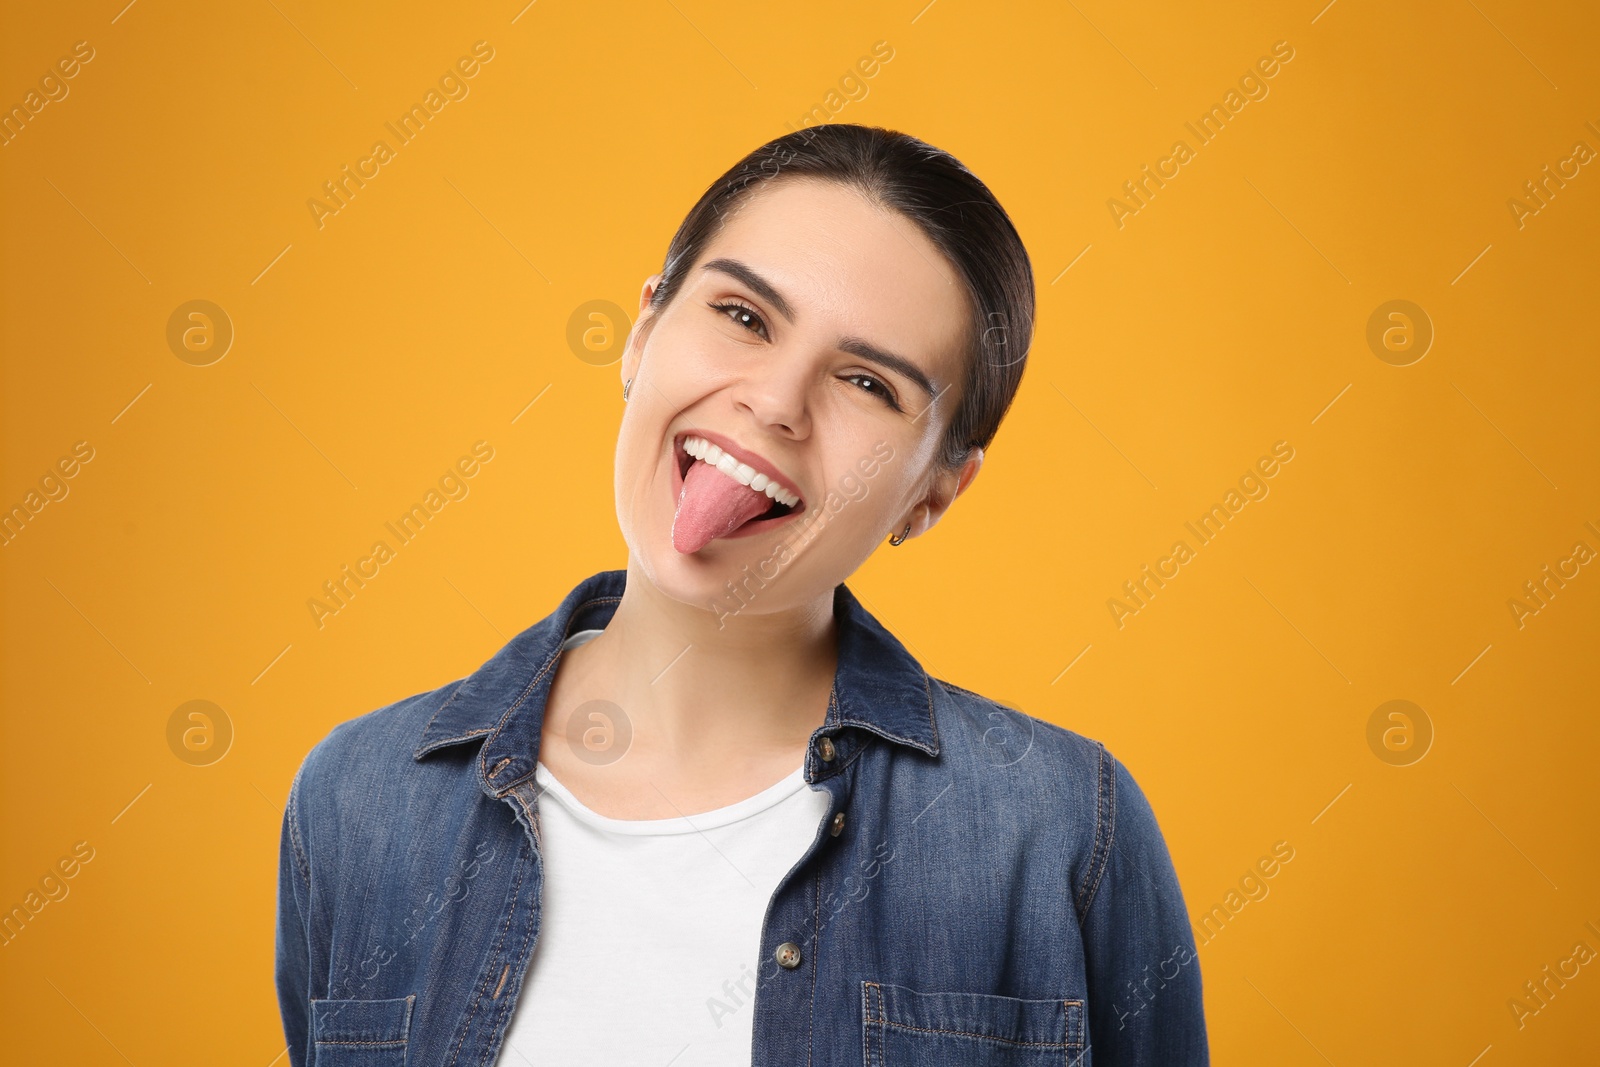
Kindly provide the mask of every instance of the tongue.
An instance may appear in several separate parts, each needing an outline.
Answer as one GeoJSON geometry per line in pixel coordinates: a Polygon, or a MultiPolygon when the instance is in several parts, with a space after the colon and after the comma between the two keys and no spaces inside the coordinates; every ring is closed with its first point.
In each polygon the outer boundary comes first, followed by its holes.
{"type": "Polygon", "coordinates": [[[750,519],[768,510],[773,505],[770,497],[741,484],[703,461],[695,460],[684,478],[672,527],[672,537],[675,548],[682,553],[691,554],[698,551],[715,538],[726,536],[750,519]]]}

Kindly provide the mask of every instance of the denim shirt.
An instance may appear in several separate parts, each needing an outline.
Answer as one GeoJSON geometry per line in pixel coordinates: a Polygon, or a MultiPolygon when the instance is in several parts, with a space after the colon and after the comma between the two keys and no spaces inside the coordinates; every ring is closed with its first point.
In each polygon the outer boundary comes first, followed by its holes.
{"type": "MultiPolygon", "coordinates": [[[[805,781],[830,796],[828,813],[769,901],[754,961],[752,1066],[865,1067],[900,1064],[1011,1067],[1184,1067],[1209,1063],[1198,958],[1180,886],[1152,809],[1126,768],[1100,743],[930,676],[842,583],[833,590],[839,660],[824,722],[812,733],[804,759],[805,781]]],[[[472,674],[338,725],[309,752],[291,786],[281,836],[276,953],[277,988],[292,1067],[494,1065],[539,937],[544,873],[535,774],[543,713],[563,641],[577,630],[605,627],[624,592],[625,570],[597,573],[576,586],[551,615],[516,636],[472,674]]],[[[673,968],[641,943],[635,966],[673,968]]]]}

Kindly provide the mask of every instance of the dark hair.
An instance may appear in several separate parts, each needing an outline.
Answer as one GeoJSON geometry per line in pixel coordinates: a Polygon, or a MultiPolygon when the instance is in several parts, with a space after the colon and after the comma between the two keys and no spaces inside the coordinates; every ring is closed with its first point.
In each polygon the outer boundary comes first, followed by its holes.
{"type": "Polygon", "coordinates": [[[681,223],[668,248],[661,280],[650,299],[652,311],[666,307],[730,211],[745,199],[755,183],[782,178],[811,178],[841,182],[912,220],[964,278],[970,304],[969,356],[960,402],[937,455],[945,469],[958,469],[974,446],[987,449],[1013,399],[1021,379],[1033,331],[1035,292],[1029,257],[1011,221],[989,189],[954,156],[912,136],[883,128],[831,123],[786,134],[759,147],[711,184],[681,223]]]}

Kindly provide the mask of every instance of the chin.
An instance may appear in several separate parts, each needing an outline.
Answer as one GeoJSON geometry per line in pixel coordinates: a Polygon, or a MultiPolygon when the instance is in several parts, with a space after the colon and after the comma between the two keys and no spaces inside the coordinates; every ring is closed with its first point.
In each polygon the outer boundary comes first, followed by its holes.
{"type": "Polygon", "coordinates": [[[643,525],[636,525],[629,543],[631,558],[645,578],[666,597],[720,616],[769,614],[805,604],[828,593],[846,577],[843,573],[818,579],[819,567],[825,570],[827,561],[816,554],[817,544],[801,544],[800,550],[784,552],[779,547],[793,534],[718,538],[697,553],[685,554],[675,549],[671,537],[672,511],[652,513],[647,507],[637,513],[652,516],[643,525]]]}
{"type": "Polygon", "coordinates": [[[775,556],[779,540],[754,538],[718,539],[693,555],[679,552],[671,542],[669,513],[660,530],[639,530],[632,547],[632,558],[641,572],[661,593],[684,604],[718,613],[771,611],[791,601],[796,589],[795,560],[779,569],[775,556]]]}

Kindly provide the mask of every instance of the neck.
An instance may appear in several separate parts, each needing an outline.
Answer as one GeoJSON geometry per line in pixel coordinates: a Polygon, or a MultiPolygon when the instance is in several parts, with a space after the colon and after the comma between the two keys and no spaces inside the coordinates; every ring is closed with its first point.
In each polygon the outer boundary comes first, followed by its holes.
{"type": "Polygon", "coordinates": [[[627,714],[633,731],[629,752],[636,766],[672,767],[679,772],[714,774],[756,760],[803,756],[804,743],[824,719],[837,664],[837,636],[832,590],[801,606],[770,613],[720,613],[666,596],[630,561],[625,592],[603,634],[570,653],[584,677],[596,681],[627,714]]]}

